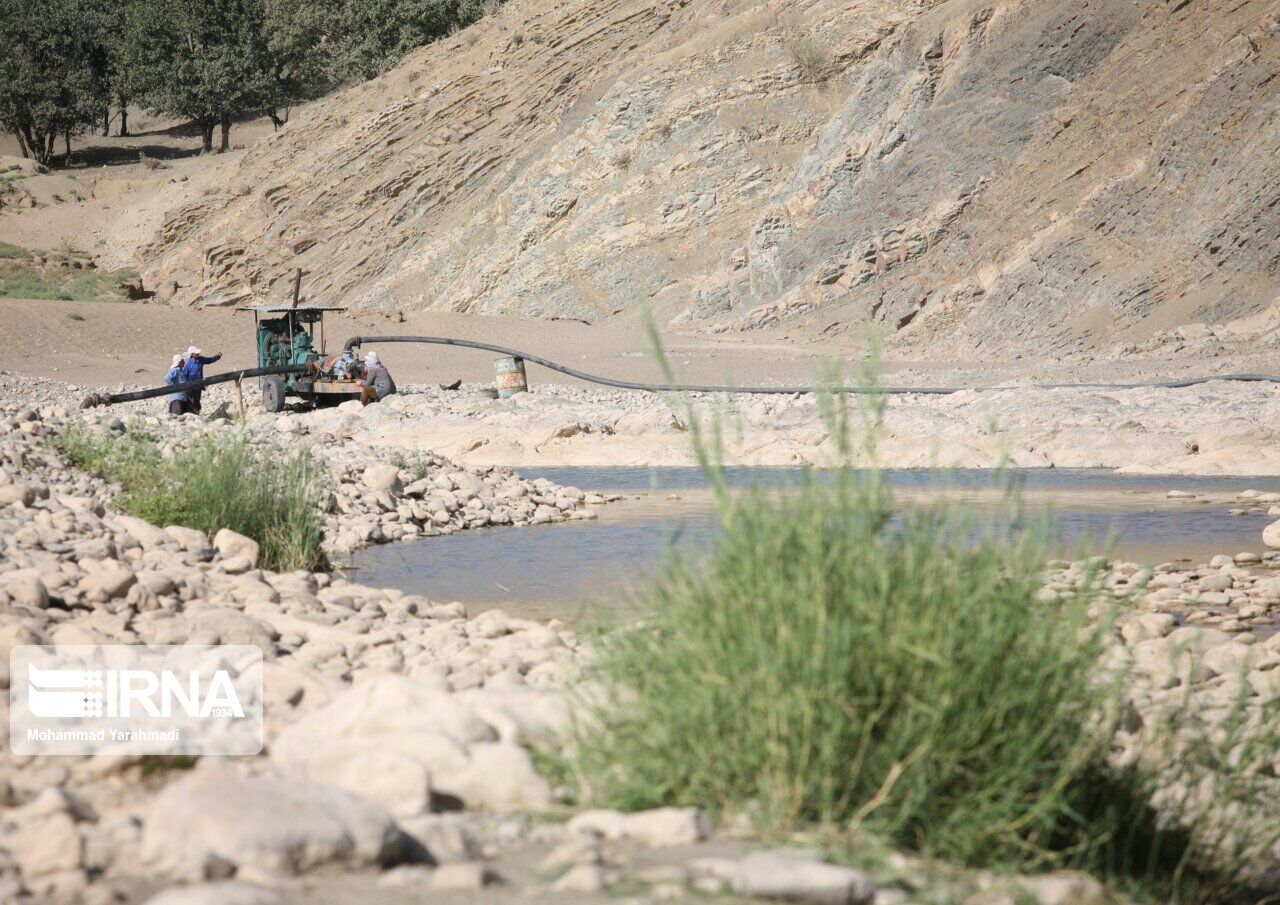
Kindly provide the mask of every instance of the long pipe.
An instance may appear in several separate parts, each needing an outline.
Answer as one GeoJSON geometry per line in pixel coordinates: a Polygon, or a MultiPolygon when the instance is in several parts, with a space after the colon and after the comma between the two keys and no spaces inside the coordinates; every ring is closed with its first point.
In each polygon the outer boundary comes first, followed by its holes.
{"type": "Polygon", "coordinates": [[[983,392],[1019,389],[1096,389],[1183,388],[1213,381],[1262,382],[1280,383],[1280,376],[1257,374],[1231,374],[1171,381],[1131,383],[1070,383],[1038,384],[1019,386],[940,387],[790,386],[738,386],[682,384],[655,384],[618,380],[584,372],[523,352],[497,345],[471,340],[426,336],[357,336],[348,340],[344,347],[348,352],[365,343],[419,343],[467,347],[523,359],[574,378],[614,388],[652,392],[684,392],[762,394],[808,394],[826,392],[849,394],[891,395],[918,394],[946,395],[968,390],[983,392]]]}
{"type": "Polygon", "coordinates": [[[308,365],[300,364],[248,369],[228,372],[186,383],[167,385],[149,389],[111,394],[107,393],[91,394],[81,402],[81,409],[97,406],[149,399],[177,392],[185,392],[202,389],[211,385],[230,381],[263,376],[304,373],[308,371],[308,365]]]}
{"type": "MultiPolygon", "coordinates": [[[[1097,389],[1182,388],[1217,381],[1280,383],[1280,376],[1260,374],[1227,374],[1178,380],[1129,383],[1054,383],[1017,386],[936,387],[796,386],[747,386],[645,383],[619,380],[588,373],[515,349],[473,340],[426,336],[356,336],[347,341],[344,347],[348,352],[365,343],[409,343],[444,345],[471,348],[523,359],[580,380],[620,389],[653,392],[682,392],[760,394],[808,394],[826,392],[850,394],[897,395],[914,394],[947,395],[965,391],[989,392],[1020,389],[1097,389]]],[[[229,381],[272,375],[298,374],[308,372],[309,365],[301,364],[237,370],[190,382],[129,392],[91,394],[83,400],[82,408],[155,398],[176,392],[186,392],[229,381]]]]}

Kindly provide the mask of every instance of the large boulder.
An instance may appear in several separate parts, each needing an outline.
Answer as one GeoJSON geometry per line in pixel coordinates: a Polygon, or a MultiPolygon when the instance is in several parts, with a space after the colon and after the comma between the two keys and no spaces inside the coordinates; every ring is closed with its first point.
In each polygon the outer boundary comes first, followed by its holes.
{"type": "Polygon", "coordinates": [[[133,571],[123,566],[113,565],[87,575],[80,581],[80,589],[88,594],[98,596],[104,599],[112,599],[125,596],[129,590],[136,582],[136,577],[133,571]]]}
{"type": "Polygon", "coordinates": [[[20,569],[10,573],[0,574],[0,587],[13,602],[37,609],[47,608],[50,599],[47,587],[34,570],[20,569]]]}
{"type": "Polygon", "coordinates": [[[387,491],[398,495],[403,488],[399,475],[399,470],[396,466],[387,464],[369,466],[363,471],[362,481],[369,489],[387,491]]]}
{"type": "Polygon", "coordinates": [[[26,507],[32,505],[37,497],[36,491],[31,485],[24,483],[14,483],[0,486],[0,505],[18,505],[26,507]]]}
{"type": "Polygon", "coordinates": [[[227,528],[223,528],[216,533],[213,540],[214,548],[224,557],[244,556],[249,562],[251,567],[257,566],[261,546],[254,540],[227,528]]]}
{"type": "Polygon", "coordinates": [[[278,769],[303,778],[330,783],[368,795],[403,817],[427,812],[437,800],[454,799],[466,807],[497,810],[546,807],[552,802],[549,784],[534,770],[527,751],[517,745],[499,741],[499,732],[459,698],[424,682],[401,676],[381,676],[369,678],[286,729],[272,745],[271,756],[278,769]]]}
{"type": "Polygon", "coordinates": [[[155,800],[145,820],[142,843],[143,858],[158,868],[179,877],[202,878],[211,862],[234,866],[237,877],[250,879],[300,873],[331,861],[351,868],[394,863],[406,856],[405,837],[388,813],[372,801],[335,787],[264,777],[247,778],[223,774],[191,776],[167,786],[155,800]]]}
{"type": "Polygon", "coordinates": [[[160,547],[175,540],[162,529],[140,518],[123,514],[117,514],[112,517],[116,524],[137,541],[145,548],[160,547]]]}

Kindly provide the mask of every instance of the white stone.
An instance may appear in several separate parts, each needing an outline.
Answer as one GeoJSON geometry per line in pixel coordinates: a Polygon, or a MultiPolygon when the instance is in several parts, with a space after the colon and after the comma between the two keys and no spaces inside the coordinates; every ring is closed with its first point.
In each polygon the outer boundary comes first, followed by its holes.
{"type": "Polygon", "coordinates": [[[114,566],[88,574],[80,582],[80,589],[87,593],[99,593],[105,595],[108,599],[123,597],[136,582],[136,578],[133,572],[125,567],[114,566]]]}
{"type": "Polygon", "coordinates": [[[432,883],[433,888],[440,890],[477,890],[500,882],[498,875],[485,865],[475,862],[461,862],[457,863],[442,865],[434,871],[432,883]]]}
{"type": "Polygon", "coordinates": [[[209,545],[209,540],[206,534],[202,531],[184,526],[170,525],[163,529],[168,536],[179,544],[182,549],[188,551],[198,551],[207,549],[209,545]]]}
{"type": "Polygon", "coordinates": [[[711,823],[709,818],[701,809],[668,807],[628,814],[624,826],[625,837],[652,847],[690,844],[706,839],[711,833],[711,823]]]}
{"type": "Polygon", "coordinates": [[[606,883],[604,869],[598,864],[579,864],[572,867],[553,883],[551,889],[555,892],[568,892],[584,894],[598,893],[605,889],[606,883]]]}
{"type": "Polygon", "coordinates": [[[155,799],[143,824],[142,855],[152,864],[181,876],[200,876],[210,854],[236,866],[238,877],[296,874],[330,861],[357,868],[394,861],[400,853],[401,835],[392,818],[377,804],[341,789],[274,778],[199,774],[170,783],[155,799]]]}
{"type": "Polygon", "coordinates": [[[226,881],[175,887],[165,890],[147,899],[144,905],[281,905],[281,899],[271,890],[236,881],[226,881]]]}
{"type": "Polygon", "coordinates": [[[517,745],[501,742],[476,744],[470,747],[468,763],[460,769],[433,771],[433,784],[436,791],[458,798],[467,808],[496,811],[519,810],[545,810],[553,803],[551,785],[537,771],[527,750],[517,745]]]}
{"type": "Polygon", "coordinates": [[[20,866],[24,875],[30,877],[78,869],[82,865],[83,853],[83,841],[70,814],[63,812],[56,812],[22,823],[16,831],[5,838],[4,843],[20,866]]]}
{"type": "Polygon", "coordinates": [[[26,507],[32,505],[36,498],[36,491],[31,485],[24,483],[14,483],[0,486],[0,505],[20,505],[26,507]]]}
{"type": "Polygon", "coordinates": [[[328,779],[335,785],[363,795],[381,805],[398,818],[416,816],[430,811],[431,799],[430,774],[419,759],[397,751],[376,749],[359,752],[340,764],[328,779]]]}
{"type": "Polygon", "coordinates": [[[157,547],[173,541],[172,537],[163,530],[142,519],[122,514],[112,515],[114,521],[145,548],[157,547]]]}
{"type": "Polygon", "coordinates": [[[1084,874],[1072,873],[1062,873],[1039,876],[1018,878],[1017,883],[1038,905],[1104,905],[1111,900],[1104,886],[1096,880],[1084,874]]]}
{"type": "Polygon", "coordinates": [[[855,869],[826,863],[787,852],[761,852],[750,855],[738,862],[731,884],[736,892],[748,896],[814,905],[863,905],[872,901],[877,890],[870,877],[855,869]]]}
{"type": "MultiPolygon", "coordinates": [[[[468,807],[506,808],[549,804],[550,788],[536,773],[523,749],[495,745],[498,731],[461,701],[428,682],[402,676],[376,676],[365,680],[284,730],[272,745],[272,761],[295,776],[346,786],[358,782],[348,770],[348,764],[373,752],[394,752],[407,760],[397,760],[397,772],[407,772],[407,762],[417,763],[424,778],[410,787],[419,791],[427,781],[434,791],[457,797],[468,807]]],[[[360,789],[382,795],[375,784],[361,784],[360,789]]]]}
{"type": "Polygon", "coordinates": [[[227,528],[223,528],[216,533],[213,540],[213,546],[223,557],[233,557],[242,556],[250,562],[250,567],[256,567],[260,551],[260,545],[254,540],[227,528]]]}
{"type": "Polygon", "coordinates": [[[627,814],[609,810],[595,810],[582,812],[569,821],[567,828],[570,832],[594,834],[608,840],[628,839],[653,847],[690,844],[708,838],[712,828],[710,820],[704,812],[696,808],[679,808],[669,807],[627,814]]]}
{"type": "Polygon", "coordinates": [[[374,490],[390,492],[397,495],[404,489],[399,476],[399,471],[396,466],[387,464],[372,465],[365,469],[362,475],[362,484],[374,490]]]}
{"type": "Polygon", "coordinates": [[[47,587],[41,579],[31,574],[20,574],[11,578],[6,575],[0,575],[0,586],[9,596],[16,603],[30,607],[42,609],[49,605],[49,593],[47,587]]]}

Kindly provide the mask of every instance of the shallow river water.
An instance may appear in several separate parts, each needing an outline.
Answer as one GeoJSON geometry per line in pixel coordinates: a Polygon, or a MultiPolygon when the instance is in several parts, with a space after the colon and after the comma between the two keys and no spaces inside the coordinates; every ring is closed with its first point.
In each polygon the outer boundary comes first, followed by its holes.
{"type": "MultiPolygon", "coordinates": [[[[706,549],[716,537],[710,495],[697,468],[556,468],[518,470],[521,474],[587,490],[622,493],[626,498],[598,509],[600,519],[530,527],[478,530],[369,548],[354,555],[346,571],[364,584],[397,588],[441,601],[463,600],[473,612],[497,606],[523,616],[577,620],[604,611],[623,613],[631,608],[629,593],[647,578],[673,544],[688,553],[706,549]]],[[[944,497],[972,504],[979,513],[997,508],[1008,479],[1020,483],[1026,510],[1048,509],[1062,544],[1062,555],[1109,550],[1113,555],[1150,564],[1170,560],[1205,561],[1214,554],[1261,549],[1260,532],[1272,519],[1262,514],[1228,515],[1236,493],[1248,489],[1275,490],[1276,478],[1132,476],[1082,469],[1036,469],[1005,472],[902,470],[885,473],[903,505],[944,497]],[[1195,500],[1166,498],[1171,489],[1196,494],[1195,500]]],[[[744,487],[759,481],[783,487],[800,479],[795,469],[729,469],[730,485],[744,487]]]]}

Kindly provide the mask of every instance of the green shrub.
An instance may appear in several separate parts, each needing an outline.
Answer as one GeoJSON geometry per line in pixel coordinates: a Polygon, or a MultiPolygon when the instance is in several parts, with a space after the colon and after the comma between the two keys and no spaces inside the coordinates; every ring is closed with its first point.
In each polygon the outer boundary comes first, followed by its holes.
{"type": "Polygon", "coordinates": [[[784,46],[787,53],[792,62],[798,69],[803,80],[816,83],[823,81],[828,77],[831,63],[831,55],[825,46],[806,34],[787,41],[784,46]]]}
{"type": "MultiPolygon", "coordinates": [[[[121,300],[127,297],[119,285],[125,280],[136,277],[136,271],[131,268],[109,271],[93,269],[78,270],[58,267],[40,267],[33,262],[30,253],[18,246],[0,243],[0,297],[55,300],[102,301],[121,300]]],[[[74,254],[65,252],[54,252],[49,256],[58,260],[68,260],[74,254]]]]}
{"type": "Polygon", "coordinates": [[[390,463],[395,465],[400,470],[408,471],[416,482],[423,479],[429,474],[430,466],[427,459],[419,453],[407,454],[400,452],[394,452],[390,459],[390,463]]]}
{"type": "MultiPolygon", "coordinates": [[[[767,834],[806,830],[847,842],[863,832],[932,857],[979,867],[1024,871],[1073,866],[1137,895],[1218,902],[1246,875],[1245,848],[1270,844],[1275,827],[1247,839],[1189,798],[1162,802],[1162,819],[1149,806],[1166,776],[1149,768],[1109,764],[1122,711],[1120,677],[1099,667],[1111,626],[1088,621],[1083,596],[1051,605],[1035,601],[1046,559],[1045,531],[980,529],[963,511],[928,506],[898,512],[878,472],[844,467],[807,477],[795,492],[726,491],[715,438],[698,450],[717,500],[718,539],[705,560],[695,564],[673,557],[640,602],[650,615],[643,626],[601,636],[600,679],[573,749],[585,796],[626,809],[674,805],[699,805],[725,818],[746,817],[767,834]]],[[[1256,766],[1274,758],[1276,733],[1240,725],[1224,739],[1205,736],[1203,758],[1185,763],[1178,779],[1187,789],[1214,789],[1209,801],[1257,802],[1256,766]]],[[[852,445],[838,418],[832,432],[850,462],[852,445]]]]}
{"type": "Polygon", "coordinates": [[[261,545],[260,566],[277,570],[325,568],[320,500],[323,489],[321,476],[307,451],[288,452],[255,448],[244,433],[234,432],[199,437],[173,457],[165,457],[155,439],[136,429],[118,437],[100,437],[82,429],[63,432],[56,446],[78,467],[105,474],[121,484],[121,492],[113,502],[123,510],[158,525],[179,524],[203,530],[211,536],[224,527],[256,540],[261,545]]]}

